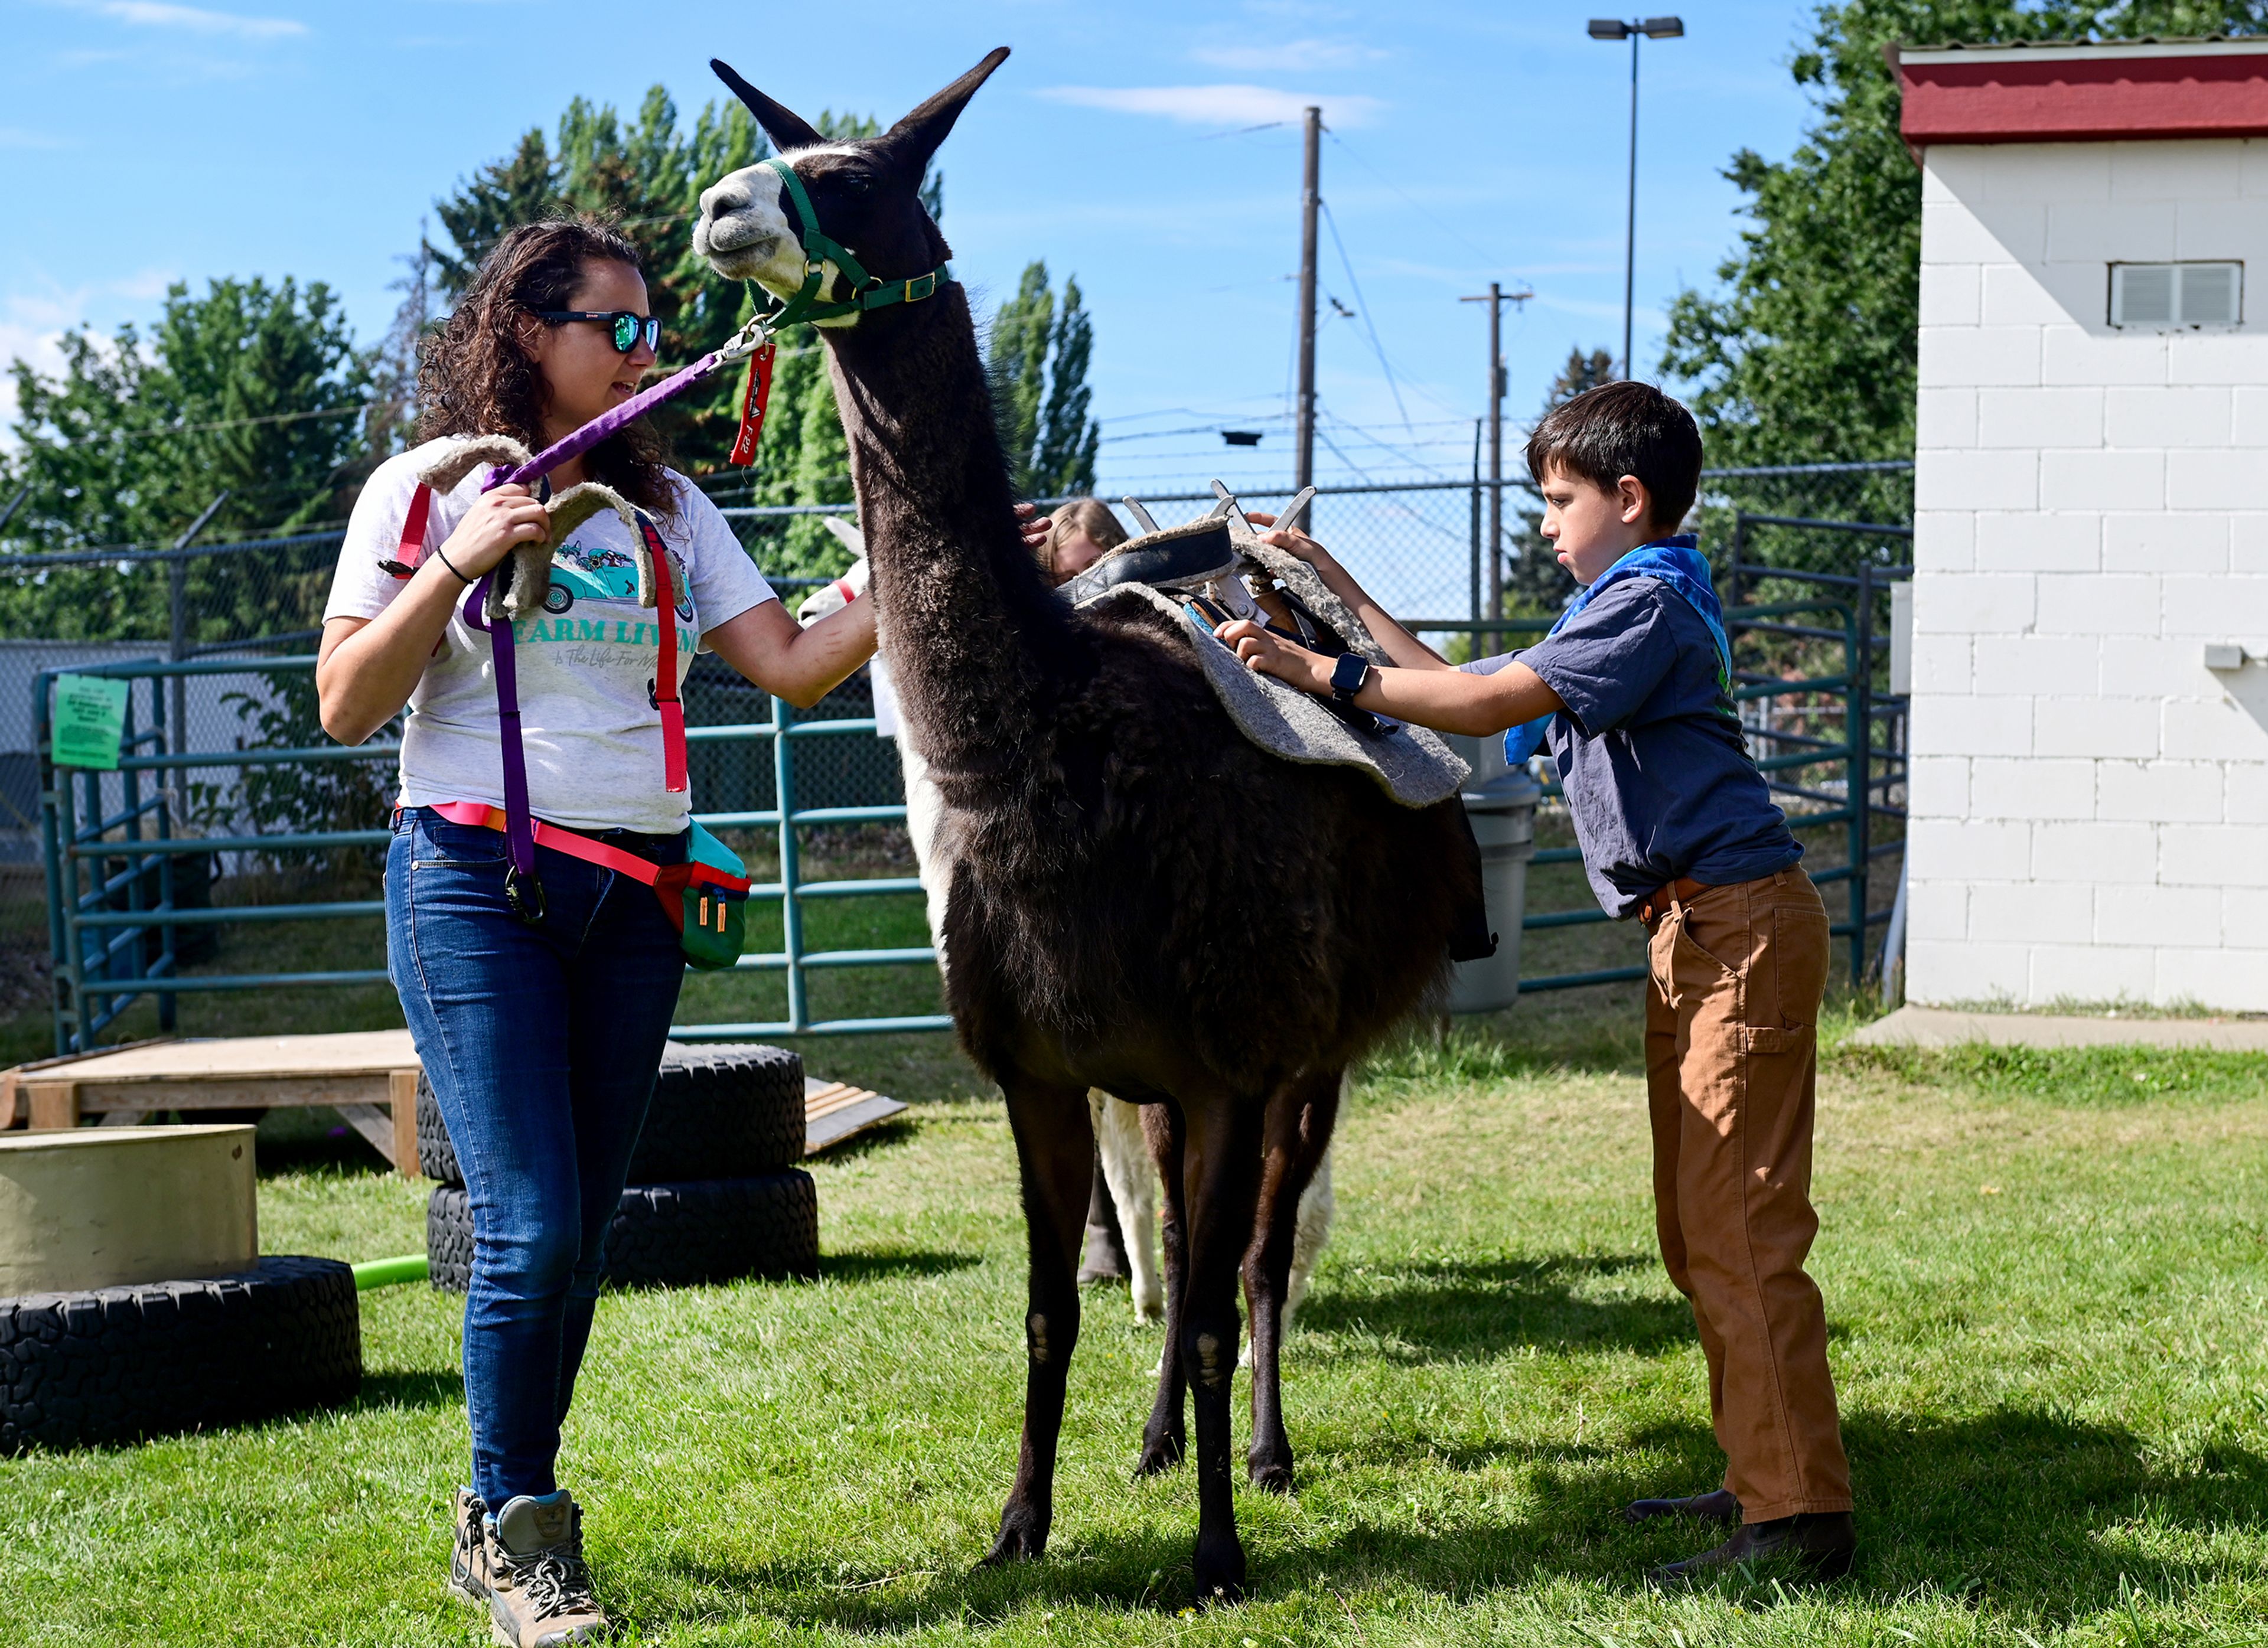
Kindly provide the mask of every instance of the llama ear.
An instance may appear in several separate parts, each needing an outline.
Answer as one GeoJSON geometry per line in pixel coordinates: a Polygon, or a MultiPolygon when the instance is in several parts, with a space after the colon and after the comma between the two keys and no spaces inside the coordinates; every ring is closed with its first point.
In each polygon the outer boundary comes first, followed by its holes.
{"type": "Polygon", "coordinates": [[[827,141],[822,135],[794,114],[760,92],[722,60],[711,59],[711,67],[754,115],[759,125],[780,150],[792,150],[818,145],[827,141]]]}
{"type": "Polygon", "coordinates": [[[910,177],[919,177],[952,129],[965,103],[1011,53],[1005,46],[992,50],[975,67],[903,117],[880,139],[880,145],[910,177]]]}

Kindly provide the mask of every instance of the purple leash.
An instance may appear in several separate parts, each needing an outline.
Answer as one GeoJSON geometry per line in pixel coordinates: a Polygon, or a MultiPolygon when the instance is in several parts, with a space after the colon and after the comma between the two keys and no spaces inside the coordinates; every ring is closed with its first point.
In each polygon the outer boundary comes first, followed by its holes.
{"type": "Polygon", "coordinates": [[[519,918],[534,925],[544,917],[544,898],[535,871],[534,844],[522,736],[521,714],[517,694],[516,659],[512,622],[508,615],[492,623],[484,618],[485,601],[494,573],[484,576],[465,600],[462,614],[468,626],[490,632],[497,697],[509,871],[505,886],[506,901],[519,918]]]}
{"type": "Polygon", "coordinates": [[[725,350],[710,352],[689,365],[581,426],[515,469],[493,471],[482,489],[485,491],[507,483],[531,485],[546,474],[591,449],[639,417],[705,379],[727,360],[725,350]]]}

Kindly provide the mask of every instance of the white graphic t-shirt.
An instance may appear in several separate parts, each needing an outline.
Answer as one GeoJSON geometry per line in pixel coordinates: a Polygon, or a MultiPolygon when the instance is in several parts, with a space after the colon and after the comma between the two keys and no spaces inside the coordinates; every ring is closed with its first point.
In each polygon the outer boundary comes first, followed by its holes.
{"type": "MultiPolygon", "coordinates": [[[[634,533],[610,509],[592,516],[556,554],[544,611],[513,624],[514,654],[531,806],[534,817],[572,828],[673,834],[687,826],[690,797],[664,791],[662,723],[648,691],[658,673],[660,613],[637,606],[634,533]]],[[[465,622],[461,593],[439,648],[411,695],[401,747],[400,806],[418,806],[461,800],[504,805],[490,636],[465,622]]],[[[655,519],[671,558],[681,684],[703,633],[777,596],[713,504],[681,475],[669,474],[681,502],[676,518],[655,519]]],[[[431,442],[382,463],[361,494],[351,518],[324,617],[379,617],[405,585],[379,564],[394,559],[420,470],[444,452],[448,441],[431,442]]],[[[452,493],[433,496],[424,541],[430,553],[443,545],[478,497],[486,470],[479,467],[452,493]]]]}

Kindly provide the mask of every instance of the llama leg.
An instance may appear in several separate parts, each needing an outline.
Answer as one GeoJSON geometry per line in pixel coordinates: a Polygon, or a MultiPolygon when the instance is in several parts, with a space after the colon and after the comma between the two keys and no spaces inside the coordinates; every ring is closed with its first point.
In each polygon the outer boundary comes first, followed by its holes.
{"type": "Polygon", "coordinates": [[[1017,1073],[1003,1083],[1018,1152],[1030,1259],[1027,1319],[1027,1368],[1026,1409],[1017,1473],[987,1564],[1042,1555],[1051,1523],[1053,1482],[1068,1368],[1078,1338],[1079,1310],[1075,1269],[1091,1182],[1094,1145],[1083,1088],[1051,1086],[1017,1073]]]}
{"type": "Polygon", "coordinates": [[[1233,1392],[1239,1329],[1237,1291],[1241,1262],[1251,1243],[1261,1161],[1265,1106],[1217,1094],[1187,1107],[1183,1201],[1187,1221],[1187,1257],[1178,1349],[1191,1394],[1200,1513],[1193,1569],[1199,1599],[1233,1601],[1243,1595],[1246,1558],[1236,1532],[1232,1469],[1233,1392]]]}
{"type": "Polygon", "coordinates": [[[1326,1149],[1311,1181],[1300,1199],[1291,1270],[1282,1313],[1282,1333],[1288,1337],[1296,1311],[1303,1302],[1312,1281],[1314,1269],[1328,1242],[1329,1232],[1336,1217],[1336,1202],[1332,1181],[1332,1156],[1326,1149]]]}
{"type": "Polygon", "coordinates": [[[1187,1224],[1184,1203],[1185,1132],[1179,1106],[1169,1102],[1143,1107],[1139,1114],[1153,1161],[1153,1178],[1164,1192],[1159,1224],[1164,1276],[1165,1335],[1152,1414],[1146,1425],[1135,1473],[1138,1477],[1161,1473],[1179,1464],[1186,1453],[1184,1368],[1179,1350],[1187,1296],[1187,1224]]]}
{"type": "Polygon", "coordinates": [[[1261,1192],[1252,1242],[1244,1257],[1244,1280],[1252,1315],[1252,1430],[1247,1460],[1250,1480],[1266,1491],[1289,1492],[1292,1481],[1292,1455],[1282,1415],[1280,1346],[1292,1311],[1306,1290],[1299,1243],[1314,1180],[1325,1166],[1337,1108],[1341,1072],[1334,1070],[1306,1074],[1278,1092],[1268,1107],[1261,1192]]]}
{"type": "Polygon", "coordinates": [[[1130,1276],[1130,1296],[1137,1320],[1155,1321],[1163,1312],[1163,1293],[1154,1253],[1158,1176],[1144,1133],[1141,1107],[1107,1096],[1092,1101],[1105,1181],[1116,1204],[1130,1276]]]}

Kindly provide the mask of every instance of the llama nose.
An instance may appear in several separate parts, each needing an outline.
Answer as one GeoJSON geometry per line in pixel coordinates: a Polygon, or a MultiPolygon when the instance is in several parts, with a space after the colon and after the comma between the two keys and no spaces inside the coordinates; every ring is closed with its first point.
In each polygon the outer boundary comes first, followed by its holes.
{"type": "Polygon", "coordinates": [[[699,195],[699,205],[703,216],[713,221],[744,209],[750,203],[745,188],[737,183],[727,180],[712,185],[699,195]]]}

